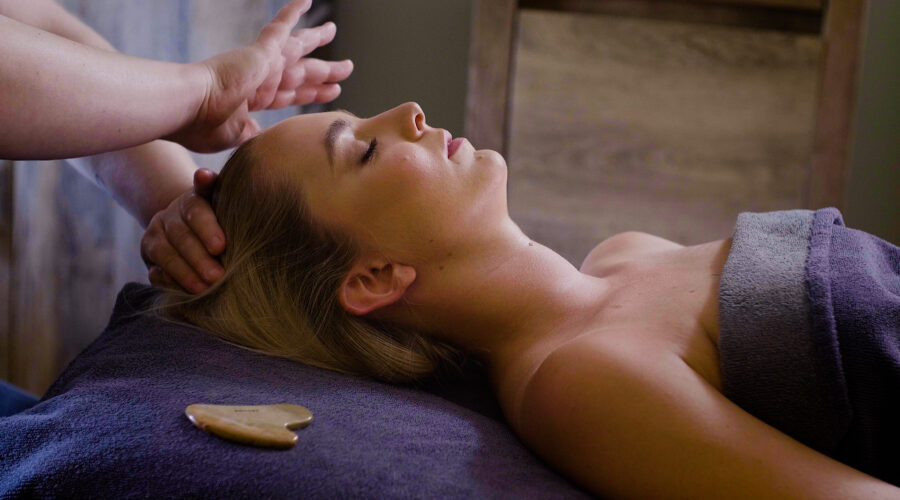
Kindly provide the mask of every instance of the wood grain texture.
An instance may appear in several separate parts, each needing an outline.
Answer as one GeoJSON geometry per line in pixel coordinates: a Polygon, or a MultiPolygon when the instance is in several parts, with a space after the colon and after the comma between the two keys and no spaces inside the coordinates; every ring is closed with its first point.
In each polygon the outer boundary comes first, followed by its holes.
{"type": "Polygon", "coordinates": [[[555,10],[647,18],[652,19],[767,29],[808,33],[819,33],[821,26],[821,2],[814,0],[519,0],[520,8],[555,10]]]}
{"type": "Polygon", "coordinates": [[[832,206],[843,210],[847,181],[853,117],[855,108],[861,41],[861,34],[865,0],[834,0],[829,3],[824,32],[823,57],[813,153],[808,172],[808,191],[805,195],[805,205],[810,208],[832,206]]]}
{"type": "Polygon", "coordinates": [[[626,230],[640,230],[689,244],[730,236],[737,213],[792,208],[799,206],[804,167],[810,154],[820,43],[814,36],[629,18],[537,11],[521,12],[509,161],[509,201],[511,214],[527,234],[553,248],[578,266],[592,246],[607,237],[626,230]]]}
{"type": "Polygon", "coordinates": [[[808,11],[821,11],[823,7],[822,0],[519,0],[520,8],[545,8],[565,11],[600,12],[608,5],[627,2],[636,3],[655,3],[657,7],[662,7],[663,3],[676,4],[692,4],[702,7],[714,7],[718,5],[726,5],[738,8],[748,8],[761,7],[808,11]]]}
{"type": "MultiPolygon", "coordinates": [[[[106,195],[62,161],[0,163],[0,329],[0,376],[37,395],[42,394],[71,359],[100,334],[111,313],[117,292],[129,281],[146,281],[146,271],[139,257],[140,225],[106,195]],[[4,191],[4,181],[11,184],[10,192],[4,191]]],[[[59,2],[127,54],[161,60],[180,62],[196,61],[254,40],[263,24],[286,2],[279,0],[157,0],[149,3],[134,0],[63,0],[59,2]]],[[[297,113],[297,108],[255,114],[263,127],[297,113]]],[[[212,155],[193,155],[199,165],[219,170],[230,151],[212,155]]],[[[309,16],[321,22],[322,16],[312,12],[309,16]]],[[[327,2],[319,0],[319,13],[327,2]]]]}
{"type": "Polygon", "coordinates": [[[497,150],[505,155],[509,128],[508,115],[510,92],[510,79],[515,71],[513,50],[516,31],[517,5],[516,0],[476,0],[474,4],[471,33],[466,108],[465,135],[477,148],[497,150]]]}
{"type": "Polygon", "coordinates": [[[693,0],[701,3],[718,4],[724,4],[744,6],[764,6],[771,7],[788,8],[806,10],[821,10],[823,6],[823,0],[693,0]]]}

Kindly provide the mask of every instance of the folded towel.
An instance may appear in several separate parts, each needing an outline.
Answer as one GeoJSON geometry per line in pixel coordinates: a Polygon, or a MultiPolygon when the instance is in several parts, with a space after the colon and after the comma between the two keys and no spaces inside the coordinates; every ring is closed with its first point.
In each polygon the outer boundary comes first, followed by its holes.
{"type": "Polygon", "coordinates": [[[724,395],[752,414],[812,448],[876,477],[900,485],[900,468],[895,457],[900,446],[900,254],[900,248],[866,233],[845,227],[839,211],[831,207],[813,212],[804,210],[739,215],[731,250],[721,278],[719,346],[724,395]]]}
{"type": "Polygon", "coordinates": [[[0,420],[0,497],[177,498],[181,497],[282,498],[588,498],[585,493],[545,466],[520,443],[504,423],[427,392],[353,377],[251,352],[225,343],[204,332],[135,313],[144,307],[148,287],[130,284],[120,294],[110,324],[101,336],[71,363],[36,407],[0,420]],[[310,408],[315,420],[298,432],[298,444],[283,452],[231,443],[195,428],[184,415],[185,408],[192,403],[243,405],[294,403],[310,408]]]}

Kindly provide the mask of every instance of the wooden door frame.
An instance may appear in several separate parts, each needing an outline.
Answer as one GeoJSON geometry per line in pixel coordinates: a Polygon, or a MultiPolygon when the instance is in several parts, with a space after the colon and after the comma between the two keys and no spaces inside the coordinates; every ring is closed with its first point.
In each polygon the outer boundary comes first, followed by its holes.
{"type": "Polygon", "coordinates": [[[811,209],[829,206],[844,208],[858,79],[863,24],[866,0],[703,0],[698,2],[646,0],[475,0],[471,31],[465,125],[465,135],[480,148],[493,149],[506,156],[508,152],[512,101],[512,79],[514,75],[519,8],[537,8],[644,17],[817,33],[823,38],[813,148],[803,182],[800,204],[811,209]]]}

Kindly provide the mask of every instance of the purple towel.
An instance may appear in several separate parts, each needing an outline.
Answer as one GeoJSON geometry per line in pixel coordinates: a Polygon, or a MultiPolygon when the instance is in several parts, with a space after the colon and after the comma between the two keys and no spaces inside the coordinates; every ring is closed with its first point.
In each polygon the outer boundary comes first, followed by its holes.
{"type": "Polygon", "coordinates": [[[732,248],[723,272],[720,289],[720,351],[724,394],[752,414],[807,445],[853,467],[900,486],[900,461],[896,457],[900,441],[900,248],[867,233],[845,227],[839,211],[829,208],[813,212],[803,210],[739,215],[732,248]]]}
{"type": "MultiPolygon", "coordinates": [[[[348,376],[250,352],[220,341],[201,331],[133,313],[144,305],[148,287],[130,284],[121,292],[111,321],[104,333],[69,365],[38,405],[22,413],[0,419],[0,497],[54,497],[133,498],[137,497],[324,498],[584,498],[588,495],[545,466],[522,445],[504,423],[424,391],[348,376]],[[185,406],[193,403],[240,404],[298,403],[312,410],[314,422],[298,432],[299,444],[287,451],[266,450],[228,442],[195,428],[184,415],[185,406]]],[[[479,406],[488,408],[496,402],[486,401],[479,406]]]]}

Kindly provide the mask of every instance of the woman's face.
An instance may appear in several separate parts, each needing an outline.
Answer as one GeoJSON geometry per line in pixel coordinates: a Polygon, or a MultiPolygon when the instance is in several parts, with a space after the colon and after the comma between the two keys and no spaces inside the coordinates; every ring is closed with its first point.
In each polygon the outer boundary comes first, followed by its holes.
{"type": "Polygon", "coordinates": [[[286,181],[298,183],[314,217],[345,230],[371,248],[414,259],[434,258],[433,252],[444,252],[508,216],[506,204],[506,163],[498,153],[486,150],[478,151],[465,139],[452,139],[446,130],[428,127],[422,109],[416,103],[406,103],[374,117],[363,120],[345,112],[332,112],[297,116],[277,124],[261,134],[257,149],[267,169],[283,175],[286,181]]]}

